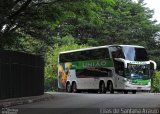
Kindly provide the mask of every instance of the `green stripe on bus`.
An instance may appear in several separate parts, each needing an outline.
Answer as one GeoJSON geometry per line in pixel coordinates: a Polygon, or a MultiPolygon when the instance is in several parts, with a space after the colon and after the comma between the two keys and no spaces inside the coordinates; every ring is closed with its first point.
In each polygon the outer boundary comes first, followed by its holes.
{"type": "Polygon", "coordinates": [[[94,68],[109,67],[113,67],[113,64],[112,59],[103,59],[99,60],[92,60],[84,61],[72,62],[72,69],[81,69],[90,68],[94,68]]]}
{"type": "Polygon", "coordinates": [[[132,80],[133,85],[134,84],[143,85],[147,85],[150,81],[151,80],[132,80]]]}

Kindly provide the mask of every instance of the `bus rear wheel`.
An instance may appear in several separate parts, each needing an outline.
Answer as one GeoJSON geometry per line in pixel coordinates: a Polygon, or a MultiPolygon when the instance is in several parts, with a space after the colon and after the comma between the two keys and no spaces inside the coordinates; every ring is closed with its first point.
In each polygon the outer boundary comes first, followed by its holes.
{"type": "Polygon", "coordinates": [[[71,92],[71,86],[69,82],[67,82],[66,87],[66,92],[71,92]]]}
{"type": "Polygon", "coordinates": [[[115,94],[114,93],[113,83],[111,82],[112,81],[108,82],[108,90],[109,90],[111,94],[115,94]]]}
{"type": "Polygon", "coordinates": [[[128,94],[128,90],[124,90],[124,94],[128,94]]]}
{"type": "Polygon", "coordinates": [[[137,91],[136,90],[132,90],[132,94],[136,94],[137,91]]]}
{"type": "Polygon", "coordinates": [[[75,93],[77,92],[77,86],[75,82],[72,84],[72,92],[75,93]]]}
{"type": "Polygon", "coordinates": [[[99,89],[100,93],[103,93],[101,94],[106,93],[105,83],[103,82],[101,82],[99,86],[99,89]]]}

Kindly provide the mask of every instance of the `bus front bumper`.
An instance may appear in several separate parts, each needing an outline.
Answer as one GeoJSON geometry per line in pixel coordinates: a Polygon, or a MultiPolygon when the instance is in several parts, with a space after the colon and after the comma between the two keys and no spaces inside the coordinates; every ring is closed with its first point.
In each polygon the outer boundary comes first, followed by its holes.
{"type": "Polygon", "coordinates": [[[147,91],[151,89],[151,85],[136,85],[126,84],[124,88],[126,90],[146,90],[147,91]]]}

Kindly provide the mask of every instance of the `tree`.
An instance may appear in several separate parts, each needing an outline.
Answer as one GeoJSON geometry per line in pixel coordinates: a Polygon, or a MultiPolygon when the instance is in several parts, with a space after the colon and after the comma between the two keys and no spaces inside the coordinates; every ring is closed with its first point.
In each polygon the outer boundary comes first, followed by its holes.
{"type": "MultiPolygon", "coordinates": [[[[66,6],[65,9],[71,9],[71,12],[68,13],[68,10],[66,14],[65,14],[67,18],[63,19],[57,28],[55,32],[61,37],[68,35],[71,35],[76,38],[76,42],[77,40],[79,44],[84,44],[88,43],[88,39],[89,40],[91,41],[90,37],[91,38],[97,38],[98,33],[96,32],[100,29],[98,27],[101,25],[103,25],[103,21],[104,21],[101,14],[101,10],[102,12],[103,8],[105,8],[109,6],[111,5],[109,4],[114,4],[114,1],[112,0],[101,0],[99,1],[95,0],[88,0],[87,2],[85,1],[81,1],[81,2],[76,4],[71,3],[71,4],[66,6]],[[80,6],[82,7],[79,7],[80,6]]],[[[92,43],[95,44],[97,44],[96,43],[92,43]]]]}
{"type": "Polygon", "coordinates": [[[93,7],[89,8],[91,2],[92,4],[92,0],[9,0],[1,0],[0,3],[0,40],[1,40],[0,44],[0,48],[4,48],[7,44],[7,48],[8,47],[14,43],[17,39],[17,38],[21,37],[25,35],[29,35],[32,37],[30,38],[38,39],[43,41],[49,45],[53,45],[53,37],[55,34],[55,30],[58,25],[68,19],[72,17],[78,17],[90,19],[90,13],[87,12],[91,12],[95,15],[93,7]],[[78,6],[81,4],[82,8],[78,6]]]}
{"type": "MultiPolygon", "coordinates": [[[[152,43],[154,43],[154,38],[153,38],[160,29],[159,25],[155,25],[156,21],[152,21],[151,18],[154,12],[145,6],[145,5],[142,0],[137,3],[131,1],[133,0],[114,0],[111,2],[106,2],[105,0],[101,1],[96,1],[92,0],[91,2],[85,5],[80,5],[83,7],[88,7],[86,8],[91,9],[95,8],[93,13],[92,10],[85,10],[81,11],[82,15],[79,16],[75,15],[71,16],[61,22],[56,31],[58,35],[63,36],[70,34],[76,38],[79,42],[81,44],[88,43],[88,39],[90,41],[94,41],[94,40],[99,43],[92,43],[96,45],[117,44],[137,44],[145,46],[152,46],[152,43]],[[83,14],[85,11],[85,14],[89,14],[89,19],[83,14]]],[[[77,6],[74,3],[75,7],[77,6]]]]}
{"type": "Polygon", "coordinates": [[[152,78],[152,82],[153,80],[152,85],[152,92],[160,92],[160,71],[159,71],[155,72],[155,73],[152,78]]]}
{"type": "Polygon", "coordinates": [[[146,46],[150,45],[151,42],[154,42],[153,36],[154,36],[156,32],[160,30],[159,26],[157,25],[155,25],[155,21],[150,20],[153,14],[153,12],[154,11],[150,10],[144,6],[143,2],[139,3],[132,2],[131,0],[115,0],[115,4],[112,4],[112,7],[108,7],[104,10],[103,10],[102,14],[105,20],[105,23],[100,27],[99,38],[101,38],[103,40],[99,42],[101,45],[108,44],[137,44],[141,45],[146,46]]]}
{"type": "MultiPolygon", "coordinates": [[[[0,48],[4,48],[7,44],[9,46],[13,44],[14,41],[22,35],[27,34],[34,36],[35,35],[34,33],[37,28],[41,29],[42,26],[47,25],[42,23],[41,22],[41,26],[37,26],[40,25],[40,21],[44,20],[44,18],[41,18],[43,14],[44,14],[44,10],[42,14],[42,11],[38,9],[45,5],[45,2],[42,0],[1,0],[0,3],[0,40],[1,40],[0,44],[0,48]],[[40,15],[41,13],[42,15],[40,15]],[[39,23],[38,21],[39,19],[39,23]]],[[[46,28],[44,31],[47,30],[46,28]]]]}

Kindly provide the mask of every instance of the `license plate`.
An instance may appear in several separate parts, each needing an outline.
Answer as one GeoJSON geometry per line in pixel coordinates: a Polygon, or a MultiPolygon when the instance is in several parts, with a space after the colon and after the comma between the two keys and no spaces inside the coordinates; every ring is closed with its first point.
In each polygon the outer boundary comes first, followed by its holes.
{"type": "Polygon", "coordinates": [[[141,90],[142,87],[137,87],[138,90],[141,90]]]}

